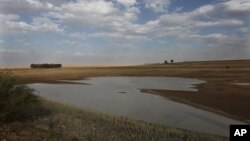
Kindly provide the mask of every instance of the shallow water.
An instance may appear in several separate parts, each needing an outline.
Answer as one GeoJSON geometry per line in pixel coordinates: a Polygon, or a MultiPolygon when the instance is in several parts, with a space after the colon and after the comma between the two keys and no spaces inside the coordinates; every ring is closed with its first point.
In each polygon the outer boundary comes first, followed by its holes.
{"type": "Polygon", "coordinates": [[[249,86],[250,86],[250,83],[235,83],[236,85],[249,86]]]}
{"type": "Polygon", "coordinates": [[[229,124],[241,124],[243,123],[217,114],[206,111],[190,106],[169,100],[163,97],[155,95],[140,92],[140,88],[153,89],[180,90],[191,91],[196,91],[196,89],[192,88],[192,84],[196,84],[203,83],[204,81],[193,79],[169,77],[97,77],[87,80],[73,81],[75,82],[79,82],[91,84],[92,85],[70,84],[44,84],[38,83],[29,85],[36,90],[38,95],[54,100],[60,101],[77,105],[86,108],[92,109],[96,111],[117,115],[124,116],[134,119],[163,124],[173,127],[176,127],[200,132],[220,135],[225,136],[229,136],[229,124]]]}

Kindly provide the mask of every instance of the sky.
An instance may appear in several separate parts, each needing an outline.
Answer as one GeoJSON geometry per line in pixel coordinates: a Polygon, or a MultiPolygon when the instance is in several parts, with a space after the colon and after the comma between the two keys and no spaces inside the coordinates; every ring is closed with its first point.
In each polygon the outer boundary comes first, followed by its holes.
{"type": "Polygon", "coordinates": [[[28,66],[32,63],[60,63],[70,65],[103,64],[136,64],[161,63],[165,60],[186,61],[244,59],[250,59],[250,0],[0,0],[0,66],[28,66]]]}

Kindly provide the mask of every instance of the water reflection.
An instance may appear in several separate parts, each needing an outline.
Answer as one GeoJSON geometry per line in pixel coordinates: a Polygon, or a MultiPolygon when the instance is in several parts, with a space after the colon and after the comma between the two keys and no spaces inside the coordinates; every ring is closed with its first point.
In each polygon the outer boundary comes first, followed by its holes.
{"type": "Polygon", "coordinates": [[[204,83],[204,81],[193,79],[169,77],[96,77],[89,80],[85,80],[73,81],[77,82],[92,84],[93,85],[71,84],[32,84],[31,87],[35,88],[39,93],[37,94],[50,99],[69,103],[86,108],[94,109],[94,110],[115,115],[119,115],[129,117],[129,118],[168,125],[172,127],[176,127],[201,132],[228,136],[229,128],[229,124],[240,124],[241,122],[233,120],[229,118],[206,111],[190,106],[169,100],[162,97],[141,92],[139,88],[154,89],[181,90],[190,91],[195,91],[197,90],[191,86],[194,84],[204,83]]]}

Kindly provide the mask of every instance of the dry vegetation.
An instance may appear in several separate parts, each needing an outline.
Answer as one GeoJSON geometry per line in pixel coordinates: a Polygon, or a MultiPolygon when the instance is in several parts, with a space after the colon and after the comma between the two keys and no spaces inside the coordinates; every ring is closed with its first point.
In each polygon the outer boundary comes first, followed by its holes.
{"type": "Polygon", "coordinates": [[[25,141],[30,140],[44,140],[59,141],[57,140],[75,141],[79,140],[94,141],[104,140],[111,141],[130,141],[134,140],[139,141],[147,141],[151,140],[160,141],[194,141],[198,140],[207,141],[219,141],[228,140],[226,138],[204,134],[202,134],[184,130],[172,128],[155,124],[152,124],[140,121],[131,120],[124,117],[120,117],[103,114],[88,110],[82,109],[68,105],[53,102],[46,100],[41,100],[43,108],[50,110],[50,114],[39,118],[33,121],[15,122],[0,125],[0,139],[25,141]]]}
{"type": "MultiPolygon", "coordinates": [[[[208,82],[197,86],[198,92],[169,91],[165,90],[143,90],[151,93],[167,97],[177,101],[189,104],[239,119],[244,120],[250,120],[250,86],[238,86],[233,84],[237,82],[250,82],[250,60],[244,61],[221,61],[199,62],[189,62],[169,64],[159,64],[125,67],[72,67],[56,69],[10,69],[10,71],[18,77],[22,83],[44,82],[49,83],[58,83],[57,80],[70,80],[83,79],[88,77],[103,76],[162,76],[198,78],[208,82]]],[[[44,106],[52,111],[50,115],[46,117],[40,118],[34,121],[16,122],[9,124],[0,125],[0,138],[12,139],[21,138],[21,140],[27,140],[29,136],[34,140],[42,140],[49,136],[49,140],[106,140],[203,140],[221,140],[221,138],[180,130],[169,128],[162,126],[141,122],[105,115],[60,104],[57,104],[43,100],[44,106]]]]}
{"type": "MultiPolygon", "coordinates": [[[[57,69],[36,69],[22,68],[16,69],[12,68],[8,70],[12,71],[21,81],[25,83],[40,82],[54,82],[57,80],[66,80],[83,79],[87,77],[104,76],[175,76],[184,77],[197,78],[209,81],[224,82],[233,82],[236,80],[240,82],[250,82],[250,60],[243,60],[241,61],[222,61],[192,62],[188,62],[169,64],[157,64],[136,66],[110,67],[69,67],[57,69]],[[229,68],[226,67],[229,66],[229,68]]],[[[2,69],[3,71],[7,69],[2,69]]]]}
{"type": "Polygon", "coordinates": [[[250,82],[250,60],[240,60],[238,61],[216,61],[194,62],[186,62],[170,64],[156,64],[136,66],[110,67],[72,67],[57,69],[11,69],[14,74],[19,77],[22,82],[27,83],[38,82],[57,83],[56,80],[64,80],[83,79],[87,77],[104,76],[171,76],[195,78],[206,80],[208,83],[198,85],[199,92],[168,91],[155,91],[150,93],[152,93],[168,97],[178,101],[193,105],[213,111],[242,120],[250,121],[250,96],[248,93],[250,90],[250,86],[238,86],[233,84],[237,82],[250,82]]]}

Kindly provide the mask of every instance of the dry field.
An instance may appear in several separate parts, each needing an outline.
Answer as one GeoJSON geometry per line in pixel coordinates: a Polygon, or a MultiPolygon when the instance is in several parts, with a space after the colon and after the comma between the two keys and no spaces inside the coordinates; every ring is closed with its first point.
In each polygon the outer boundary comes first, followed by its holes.
{"type": "Polygon", "coordinates": [[[89,110],[79,108],[69,105],[60,103],[52,102],[48,100],[42,100],[42,104],[45,109],[49,110],[49,114],[32,121],[31,120],[20,122],[14,122],[0,125],[0,140],[13,141],[82,141],[150,141],[185,141],[225,141],[229,138],[200,133],[184,130],[169,127],[155,124],[148,123],[141,121],[131,120],[125,117],[112,116],[96,112],[89,110]]]}
{"type": "Polygon", "coordinates": [[[237,60],[233,61],[207,61],[185,62],[170,64],[153,64],[133,66],[119,66],[107,67],[68,67],[57,69],[33,69],[25,68],[13,69],[15,68],[7,69],[19,78],[21,82],[26,83],[40,82],[53,83],[58,83],[57,80],[72,80],[83,79],[88,77],[105,76],[164,76],[177,77],[198,78],[207,81],[207,83],[197,85],[199,92],[170,91],[166,90],[143,90],[148,92],[166,97],[181,102],[226,115],[241,120],[250,121],[250,86],[243,86],[235,85],[234,83],[244,82],[249,84],[250,80],[250,60],[237,60]]]}
{"type": "MultiPolygon", "coordinates": [[[[163,96],[170,99],[222,114],[238,119],[246,121],[250,121],[250,86],[241,86],[233,84],[240,82],[250,83],[250,60],[244,61],[218,61],[196,62],[188,62],[169,64],[156,64],[136,66],[130,66],[94,67],[69,67],[57,69],[38,69],[20,68],[0,69],[0,71],[11,71],[23,83],[43,82],[48,83],[60,83],[56,80],[71,80],[84,79],[89,77],[104,76],[159,76],[180,77],[195,78],[204,80],[208,82],[196,86],[199,91],[195,92],[160,90],[149,90],[147,89],[141,90],[149,93],[163,96]]],[[[164,126],[137,121],[131,120],[125,118],[106,115],[58,103],[42,100],[44,108],[50,110],[50,114],[33,121],[18,122],[3,124],[0,127],[0,139],[4,140],[85,140],[168,140],[227,140],[227,138],[202,134],[171,128],[164,126]]]]}

